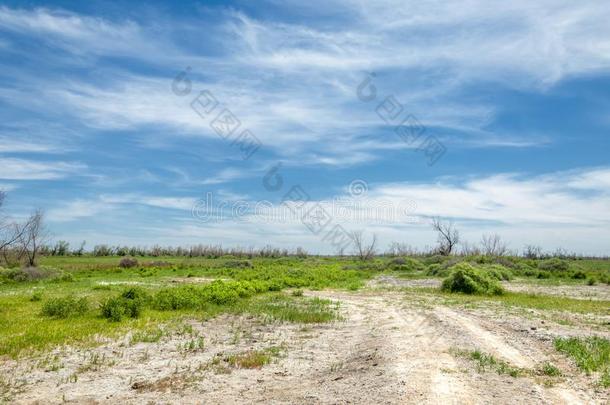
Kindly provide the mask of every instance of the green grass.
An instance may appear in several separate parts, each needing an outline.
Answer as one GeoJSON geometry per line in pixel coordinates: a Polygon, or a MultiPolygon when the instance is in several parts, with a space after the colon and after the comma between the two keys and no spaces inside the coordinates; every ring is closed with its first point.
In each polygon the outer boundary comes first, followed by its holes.
{"type": "Polygon", "coordinates": [[[260,368],[269,363],[270,363],[273,358],[278,356],[280,352],[280,348],[276,347],[272,347],[264,350],[251,350],[240,353],[230,355],[225,358],[225,360],[230,366],[235,368],[256,369],[260,368]]]}
{"type": "Polygon", "coordinates": [[[296,323],[322,323],[340,319],[338,312],[338,303],[326,299],[299,297],[292,297],[277,294],[265,296],[249,302],[244,306],[243,311],[252,314],[260,316],[268,320],[275,320],[296,323]]]}
{"type": "Polygon", "coordinates": [[[522,369],[512,366],[506,362],[495,358],[495,357],[490,354],[485,353],[479,350],[468,351],[464,350],[456,349],[452,351],[456,356],[467,358],[475,363],[479,372],[483,372],[492,370],[500,374],[510,375],[512,377],[517,377],[524,374],[526,371],[522,369]]]}
{"type": "MultiPolygon", "coordinates": [[[[170,266],[123,269],[117,268],[120,258],[56,257],[43,259],[46,265],[55,267],[73,276],[63,281],[47,280],[16,282],[11,280],[0,281],[0,356],[16,357],[37,350],[45,350],[62,345],[97,345],[98,336],[118,337],[130,331],[134,333],[156,327],[169,321],[185,318],[206,319],[223,312],[244,312],[245,304],[255,295],[265,295],[268,290],[277,291],[287,288],[304,289],[339,288],[359,289],[375,272],[370,270],[352,270],[343,268],[353,260],[317,258],[302,259],[288,258],[251,260],[253,268],[237,265],[235,259],[139,258],[140,263],[145,264],[150,261],[169,262],[170,266]],[[223,283],[199,284],[175,283],[176,280],[189,280],[188,274],[212,279],[217,278],[229,281],[223,283]],[[122,295],[134,284],[149,297],[133,299],[122,295]]],[[[333,304],[297,297],[293,303],[272,296],[267,300],[256,300],[256,305],[250,308],[269,318],[292,322],[324,322],[336,318],[333,304]]]]}
{"type": "Polygon", "coordinates": [[[610,340],[595,336],[584,338],[559,338],[554,341],[555,348],[559,351],[569,355],[580,369],[589,374],[596,372],[600,372],[600,384],[605,387],[610,387],[610,340]]]}
{"type": "Polygon", "coordinates": [[[411,288],[406,291],[423,292],[444,298],[445,304],[464,304],[468,305],[475,304],[485,305],[485,303],[490,302],[498,303],[510,307],[516,307],[541,310],[546,311],[565,311],[575,313],[590,313],[606,315],[610,315],[610,301],[594,300],[576,299],[564,297],[536,294],[512,292],[507,292],[502,295],[496,296],[483,296],[460,294],[453,294],[444,292],[431,288],[411,288]]]}
{"type": "MultiPolygon", "coordinates": [[[[0,277],[0,356],[15,357],[38,350],[45,350],[62,345],[96,345],[100,337],[118,337],[130,332],[136,333],[151,330],[171,322],[189,318],[203,320],[225,312],[258,314],[270,320],[309,323],[330,321],[338,318],[337,306],[324,300],[318,301],[299,296],[301,291],[329,288],[356,290],[362,288],[368,279],[377,275],[390,273],[405,277],[423,277],[426,259],[409,259],[402,263],[391,258],[380,258],[364,263],[351,258],[321,257],[299,258],[295,257],[242,259],[233,257],[207,258],[167,257],[138,257],[139,266],[129,269],[119,269],[120,257],[83,257],[45,257],[40,260],[50,274],[60,274],[61,277],[24,281],[0,277]],[[194,289],[182,283],[193,282],[196,278],[215,279],[266,286],[263,290],[280,291],[286,288],[297,292],[295,297],[242,288],[206,287],[196,283],[194,289]],[[151,297],[143,303],[135,303],[120,295],[130,286],[139,286],[151,297]],[[69,297],[76,297],[88,303],[75,312],[70,305],[60,304],[69,297]],[[108,304],[105,315],[116,322],[103,318],[100,305],[108,304]]],[[[509,293],[500,297],[471,297],[433,292],[452,302],[484,302],[492,300],[518,306],[608,314],[609,302],[573,300],[557,297],[538,297],[509,293]]],[[[570,267],[578,267],[600,279],[610,270],[610,261],[579,261],[570,261],[570,267]]]]}

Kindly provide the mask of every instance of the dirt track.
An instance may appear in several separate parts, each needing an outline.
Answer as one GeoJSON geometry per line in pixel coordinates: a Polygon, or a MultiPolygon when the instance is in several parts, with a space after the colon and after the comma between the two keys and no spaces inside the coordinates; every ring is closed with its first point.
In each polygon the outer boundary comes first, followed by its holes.
{"type": "Polygon", "coordinates": [[[47,372],[26,362],[3,364],[0,371],[14,376],[14,383],[24,382],[15,398],[18,403],[100,402],[105,403],[441,403],[608,403],[608,392],[596,392],[568,362],[553,351],[549,343],[500,325],[496,321],[458,309],[438,306],[422,306],[404,298],[404,294],[388,292],[341,293],[325,291],[314,294],[340,301],[344,320],[324,325],[306,326],[274,323],[262,324],[258,319],[221,317],[201,324],[193,322],[193,328],[205,337],[205,349],[184,353],[178,347],[189,340],[189,336],[173,335],[158,342],[131,345],[115,341],[94,350],[68,350],[62,354],[64,368],[47,372]],[[552,387],[545,387],[542,379],[535,376],[513,377],[492,371],[478,372],[472,361],[453,354],[455,347],[463,349],[479,349],[516,367],[532,370],[546,360],[551,360],[565,371],[567,376],[556,380],[552,387]],[[220,355],[272,346],[282,346],[280,357],[260,369],[231,369],[210,366],[220,355]],[[95,354],[107,360],[97,367],[79,372],[77,381],[69,381],[72,374],[95,354]]]}

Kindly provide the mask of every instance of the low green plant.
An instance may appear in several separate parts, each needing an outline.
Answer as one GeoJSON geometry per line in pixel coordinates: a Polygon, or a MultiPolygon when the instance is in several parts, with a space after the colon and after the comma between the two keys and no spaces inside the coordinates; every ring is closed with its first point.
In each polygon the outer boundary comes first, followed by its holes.
{"type": "Polygon", "coordinates": [[[599,372],[600,376],[599,384],[607,388],[610,387],[610,340],[596,336],[584,338],[557,338],[554,342],[555,348],[559,351],[568,354],[575,362],[578,367],[586,373],[599,372]]]}
{"type": "Polygon", "coordinates": [[[550,362],[544,362],[539,368],[539,374],[540,374],[553,377],[562,375],[561,370],[550,362]]]}
{"type": "Polygon", "coordinates": [[[249,302],[244,311],[250,313],[261,316],[270,320],[276,320],[297,323],[321,323],[333,321],[339,318],[338,309],[338,304],[330,300],[317,298],[301,298],[297,299],[279,294],[262,297],[253,302],[249,302]]]}
{"type": "Polygon", "coordinates": [[[42,310],[42,314],[53,318],[64,319],[73,316],[82,315],[88,310],[89,306],[87,299],[83,297],[79,298],[72,296],[67,296],[65,297],[51,298],[43,304],[42,310]]]}

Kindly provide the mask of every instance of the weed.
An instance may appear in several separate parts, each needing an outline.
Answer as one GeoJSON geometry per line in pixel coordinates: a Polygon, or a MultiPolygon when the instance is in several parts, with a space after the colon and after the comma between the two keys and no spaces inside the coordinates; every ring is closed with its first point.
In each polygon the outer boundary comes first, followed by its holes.
{"type": "Polygon", "coordinates": [[[489,370],[494,370],[499,374],[504,374],[509,375],[512,377],[517,377],[523,374],[524,370],[514,367],[507,363],[492,356],[492,355],[481,352],[480,350],[468,351],[458,349],[453,351],[453,353],[461,357],[468,358],[476,363],[478,372],[483,372],[489,370]]]}
{"type": "Polygon", "coordinates": [[[190,352],[203,351],[205,346],[205,344],[204,337],[199,337],[196,339],[192,339],[182,345],[179,346],[179,350],[186,352],[190,352]]]}
{"type": "Polygon", "coordinates": [[[266,350],[252,350],[236,354],[230,355],[226,358],[227,363],[232,367],[241,368],[251,369],[260,368],[269,363],[274,355],[275,354],[268,349],[266,350]]]}
{"type": "Polygon", "coordinates": [[[538,373],[544,375],[553,377],[562,375],[561,370],[550,362],[545,362],[538,368],[538,373]]]}
{"type": "Polygon", "coordinates": [[[130,341],[132,345],[139,342],[148,343],[155,343],[159,341],[164,336],[164,331],[160,328],[155,328],[151,330],[136,331],[132,335],[130,341]]]}

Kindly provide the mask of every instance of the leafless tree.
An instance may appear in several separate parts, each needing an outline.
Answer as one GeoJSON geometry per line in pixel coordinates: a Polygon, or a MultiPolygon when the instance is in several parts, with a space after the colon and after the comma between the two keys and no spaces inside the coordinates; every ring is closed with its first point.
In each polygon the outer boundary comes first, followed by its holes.
{"type": "MultiPolygon", "coordinates": [[[[10,259],[9,257],[12,249],[17,242],[22,236],[24,229],[14,222],[10,222],[4,217],[0,215],[0,254],[5,263],[9,263],[10,259]]],[[[0,190],[0,209],[4,202],[6,194],[0,190]]]]}
{"type": "Polygon", "coordinates": [[[44,215],[41,210],[36,210],[28,219],[24,224],[20,225],[21,231],[21,235],[19,239],[21,249],[27,260],[27,265],[31,266],[35,266],[36,264],[37,257],[41,248],[44,244],[48,236],[48,233],[43,223],[44,215]]]}
{"type": "Polygon", "coordinates": [[[442,255],[450,255],[454,250],[454,249],[459,242],[459,231],[455,227],[452,221],[443,221],[437,217],[432,219],[432,225],[433,229],[437,232],[438,236],[438,252],[442,255]]]}
{"type": "Polygon", "coordinates": [[[392,242],[389,247],[387,254],[391,256],[414,256],[419,254],[418,250],[410,245],[405,243],[396,242],[392,242]]]}
{"type": "Polygon", "coordinates": [[[498,234],[493,234],[491,235],[483,235],[481,240],[481,244],[482,248],[484,254],[488,256],[505,256],[508,250],[506,243],[503,242],[501,238],[498,234]]]}
{"type": "Polygon", "coordinates": [[[479,255],[481,254],[481,250],[478,245],[469,243],[470,242],[465,241],[461,243],[461,247],[462,246],[460,251],[461,255],[466,256],[472,256],[479,255]]]}
{"type": "Polygon", "coordinates": [[[356,253],[360,260],[369,260],[373,258],[376,253],[377,235],[373,234],[372,240],[368,243],[364,240],[363,231],[355,231],[350,234],[354,242],[356,253]]]}
{"type": "Polygon", "coordinates": [[[542,257],[543,257],[543,252],[541,247],[536,245],[526,245],[524,249],[523,255],[525,258],[532,259],[538,259],[542,257]]]}

